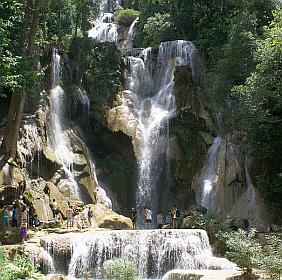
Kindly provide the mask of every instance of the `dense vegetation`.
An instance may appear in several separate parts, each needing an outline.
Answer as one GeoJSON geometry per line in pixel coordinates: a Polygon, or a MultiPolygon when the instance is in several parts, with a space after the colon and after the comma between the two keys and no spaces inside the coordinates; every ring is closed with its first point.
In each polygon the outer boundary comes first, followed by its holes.
{"type": "Polygon", "coordinates": [[[11,261],[6,258],[4,249],[0,246],[0,269],[1,271],[0,280],[9,280],[22,279],[37,280],[41,280],[45,277],[40,273],[38,272],[37,268],[35,268],[32,262],[25,257],[23,256],[18,255],[18,254],[14,256],[13,260],[11,261]]]}

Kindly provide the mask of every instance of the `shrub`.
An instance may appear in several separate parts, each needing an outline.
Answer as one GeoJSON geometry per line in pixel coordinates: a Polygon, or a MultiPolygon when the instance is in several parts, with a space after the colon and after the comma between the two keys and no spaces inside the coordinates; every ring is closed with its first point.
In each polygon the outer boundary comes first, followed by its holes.
{"type": "Polygon", "coordinates": [[[168,13],[163,14],[157,13],[153,16],[148,18],[146,23],[144,26],[145,39],[147,44],[155,46],[156,45],[163,41],[173,40],[175,36],[175,27],[171,17],[168,13]]]}
{"type": "Polygon", "coordinates": [[[253,229],[249,232],[244,231],[240,229],[235,232],[225,232],[221,234],[221,238],[223,239],[226,244],[228,250],[226,254],[227,258],[236,263],[241,269],[245,274],[251,274],[254,267],[260,264],[262,257],[262,248],[260,244],[254,240],[255,230],[253,229]]]}
{"type": "Polygon", "coordinates": [[[123,26],[128,27],[132,24],[135,19],[139,16],[140,12],[133,9],[123,9],[116,11],[116,20],[118,23],[118,24],[123,26]]]}
{"type": "Polygon", "coordinates": [[[5,253],[3,248],[0,248],[0,269],[1,273],[0,276],[0,280],[11,280],[20,279],[39,280],[43,280],[43,275],[37,271],[36,267],[33,264],[30,260],[23,256],[17,255],[16,254],[13,260],[14,261],[8,261],[6,258],[5,253]]]}
{"type": "Polygon", "coordinates": [[[280,239],[278,237],[274,236],[267,236],[266,239],[266,243],[264,255],[261,261],[261,268],[262,268],[270,274],[271,279],[279,279],[282,275],[282,243],[280,239]]]}
{"type": "Polygon", "coordinates": [[[130,260],[126,260],[118,258],[119,259],[110,260],[104,263],[104,273],[105,279],[110,280],[135,280],[139,279],[137,272],[136,264],[134,261],[130,260]]]}

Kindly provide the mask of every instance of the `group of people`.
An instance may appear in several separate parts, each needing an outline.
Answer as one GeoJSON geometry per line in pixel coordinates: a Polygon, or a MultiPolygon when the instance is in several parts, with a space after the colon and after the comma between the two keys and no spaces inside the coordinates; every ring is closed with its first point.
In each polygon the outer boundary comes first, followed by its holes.
{"type": "Polygon", "coordinates": [[[27,231],[28,227],[38,228],[41,224],[41,222],[38,216],[35,212],[33,207],[27,207],[25,204],[21,203],[17,203],[19,204],[18,206],[16,202],[11,206],[6,206],[4,207],[3,216],[3,222],[5,227],[8,228],[10,227],[15,228],[20,228],[21,238],[22,242],[26,241],[27,237],[27,231]]]}
{"type": "MultiPolygon", "coordinates": [[[[74,227],[74,220],[77,215],[78,217],[79,211],[76,209],[68,202],[68,208],[66,211],[66,217],[67,225],[66,223],[67,229],[74,227]]],[[[59,216],[59,212],[56,200],[54,198],[53,200],[50,206],[51,206],[52,211],[53,215],[53,220],[58,220],[59,216]]],[[[87,217],[88,225],[91,226],[92,226],[92,222],[91,221],[93,216],[93,212],[90,206],[88,206],[87,211],[87,217]]],[[[77,226],[81,228],[82,228],[85,226],[83,222],[79,220],[77,223],[77,226]]]]}
{"type": "MultiPolygon", "coordinates": [[[[160,229],[165,228],[169,228],[176,229],[178,226],[178,220],[180,216],[180,211],[178,210],[176,205],[173,205],[172,210],[168,210],[167,214],[164,216],[162,211],[159,211],[156,217],[157,228],[160,229]]],[[[151,229],[152,227],[152,222],[153,218],[152,210],[147,207],[144,207],[144,229],[151,229]]],[[[133,207],[131,213],[131,218],[133,225],[133,229],[136,229],[137,219],[138,218],[137,214],[137,210],[133,207]]]]}

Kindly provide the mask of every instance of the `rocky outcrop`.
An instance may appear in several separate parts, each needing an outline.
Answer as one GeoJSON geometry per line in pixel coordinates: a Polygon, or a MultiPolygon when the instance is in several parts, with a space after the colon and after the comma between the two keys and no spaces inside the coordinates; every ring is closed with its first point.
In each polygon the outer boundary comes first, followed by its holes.
{"type": "Polygon", "coordinates": [[[113,108],[109,109],[107,112],[107,120],[109,129],[115,132],[122,131],[123,133],[131,138],[135,153],[137,159],[140,152],[140,148],[141,142],[140,136],[141,130],[139,121],[136,115],[133,113],[132,109],[133,104],[132,103],[127,95],[127,90],[118,94],[113,108]]]}
{"type": "Polygon", "coordinates": [[[246,219],[250,222],[250,226],[254,226],[263,231],[267,228],[270,221],[269,210],[265,202],[254,186],[251,180],[247,158],[241,151],[239,146],[233,143],[233,138],[229,136],[223,139],[216,138],[209,150],[205,164],[199,173],[195,177],[191,188],[195,191],[197,203],[202,205],[218,215],[223,218],[229,217],[246,219]]]}
{"type": "Polygon", "coordinates": [[[163,277],[163,280],[215,280],[226,280],[233,276],[241,275],[241,271],[227,270],[177,270],[173,270],[169,272],[163,277]]]}
{"type": "MultiPolygon", "coordinates": [[[[110,209],[105,206],[105,205],[99,203],[97,204],[92,206],[91,208],[93,212],[93,216],[94,224],[98,227],[100,228],[113,229],[121,230],[132,229],[132,222],[130,218],[120,215],[114,212],[110,209]]],[[[87,208],[84,212],[85,216],[87,213],[86,214],[87,208]]]]}

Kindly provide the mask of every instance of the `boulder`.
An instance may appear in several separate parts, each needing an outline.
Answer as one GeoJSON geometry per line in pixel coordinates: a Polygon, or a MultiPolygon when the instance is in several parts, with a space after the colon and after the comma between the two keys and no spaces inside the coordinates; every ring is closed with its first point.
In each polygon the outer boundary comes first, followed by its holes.
{"type": "Polygon", "coordinates": [[[205,214],[207,213],[207,209],[204,207],[200,205],[192,205],[191,207],[190,205],[188,212],[197,213],[205,214]]]}
{"type": "Polygon", "coordinates": [[[115,229],[122,230],[131,229],[133,228],[131,219],[127,217],[118,214],[113,211],[105,206],[105,205],[99,203],[95,205],[91,205],[91,208],[93,212],[93,219],[98,227],[100,228],[115,229]]]}
{"type": "Polygon", "coordinates": [[[172,270],[165,274],[165,275],[162,280],[200,280],[198,279],[205,280],[226,280],[237,275],[240,275],[241,273],[240,271],[232,270],[172,270]]]}
{"type": "Polygon", "coordinates": [[[249,221],[247,219],[243,218],[235,218],[230,221],[230,228],[236,230],[240,229],[245,230],[247,230],[249,227],[249,221]]]}
{"type": "Polygon", "coordinates": [[[51,219],[52,217],[52,211],[50,207],[50,201],[48,195],[46,194],[42,191],[38,191],[34,188],[30,189],[28,189],[24,194],[25,199],[28,201],[28,204],[33,206],[38,217],[41,221],[47,221],[51,219]]]}
{"type": "Polygon", "coordinates": [[[66,212],[68,208],[68,204],[67,199],[53,183],[49,182],[48,181],[46,186],[49,194],[50,200],[50,201],[54,201],[52,200],[55,199],[57,203],[58,209],[63,215],[64,216],[66,216],[66,212]]]}

